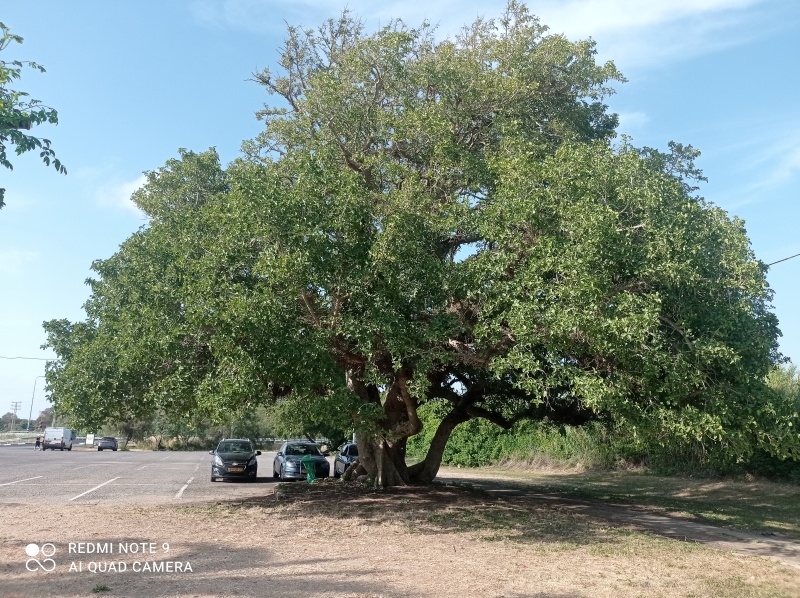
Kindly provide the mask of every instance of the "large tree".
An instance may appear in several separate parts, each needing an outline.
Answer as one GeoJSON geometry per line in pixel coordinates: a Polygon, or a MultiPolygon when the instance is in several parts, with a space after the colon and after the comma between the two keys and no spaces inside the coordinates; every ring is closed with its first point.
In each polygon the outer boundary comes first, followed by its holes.
{"type": "Polygon", "coordinates": [[[361,454],[358,470],[383,485],[430,481],[436,475],[444,447],[455,425],[478,416],[507,427],[520,418],[545,418],[577,424],[599,418],[703,440],[742,455],[758,446],[783,456],[798,456],[797,415],[778,408],[763,380],[777,360],[777,330],[763,265],[754,258],[742,223],[694,195],[695,150],[672,143],[668,154],[613,141],[617,120],[601,101],[622,78],[611,63],[596,65],[593,41],[573,42],[552,34],[514,1],[499,21],[477,21],[455,39],[436,43],[430,28],[410,29],[399,21],[369,35],[347,13],[314,32],[290,28],[277,75],[265,70],[256,77],[280,102],[261,111],[265,132],[244,147],[244,157],[223,171],[213,153],[186,153],[152,174],[134,198],[152,220],[110,259],[96,264],[86,323],[48,322],[48,342],[61,360],[48,368],[48,385],[61,407],[93,417],[161,409],[168,411],[218,410],[255,403],[276,404],[302,422],[354,426],[361,454]],[[422,429],[416,409],[427,400],[449,405],[426,459],[410,467],[405,462],[406,441],[422,429]]]}

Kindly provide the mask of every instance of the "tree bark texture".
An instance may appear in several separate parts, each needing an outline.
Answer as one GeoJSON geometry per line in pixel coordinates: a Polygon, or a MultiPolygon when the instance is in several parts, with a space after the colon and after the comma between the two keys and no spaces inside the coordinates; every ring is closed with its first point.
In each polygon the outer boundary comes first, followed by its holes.
{"type": "Polygon", "coordinates": [[[424,460],[408,468],[408,476],[411,483],[427,484],[432,482],[438,472],[447,443],[456,426],[468,420],[469,416],[462,410],[454,409],[440,422],[424,460]]]}

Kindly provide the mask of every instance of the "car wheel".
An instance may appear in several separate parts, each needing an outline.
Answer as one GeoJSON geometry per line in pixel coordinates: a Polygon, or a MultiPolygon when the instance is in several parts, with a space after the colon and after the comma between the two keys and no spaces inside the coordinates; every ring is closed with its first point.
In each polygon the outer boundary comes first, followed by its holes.
{"type": "Polygon", "coordinates": [[[255,482],[256,482],[257,478],[257,470],[255,470],[253,475],[248,481],[252,483],[255,482]]]}
{"type": "Polygon", "coordinates": [[[334,478],[336,479],[340,478],[340,474],[341,475],[336,468],[335,464],[334,466],[333,473],[334,478]]]}
{"type": "Polygon", "coordinates": [[[287,481],[285,477],[284,476],[284,470],[282,465],[281,465],[279,473],[279,478],[281,482],[283,482],[287,481]]]}
{"type": "Polygon", "coordinates": [[[73,450],[72,449],[72,446],[71,446],[66,449],[69,451],[73,450]]]}
{"type": "Polygon", "coordinates": [[[102,448],[98,447],[97,449],[99,452],[102,451],[102,448]]]}
{"type": "Polygon", "coordinates": [[[213,476],[212,475],[210,479],[212,483],[217,481],[217,478],[213,476]]]}
{"type": "Polygon", "coordinates": [[[116,452],[117,450],[117,448],[113,448],[115,449],[111,449],[116,452]]]}
{"type": "Polygon", "coordinates": [[[279,474],[275,471],[274,466],[273,464],[273,468],[272,477],[276,479],[279,478],[279,474]]]}

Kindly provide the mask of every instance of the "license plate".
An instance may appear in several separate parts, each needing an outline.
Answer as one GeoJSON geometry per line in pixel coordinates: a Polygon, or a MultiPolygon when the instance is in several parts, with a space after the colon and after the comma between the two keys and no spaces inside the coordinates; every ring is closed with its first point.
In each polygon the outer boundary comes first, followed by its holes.
{"type": "Polygon", "coordinates": [[[244,468],[240,467],[232,467],[227,470],[230,472],[243,472],[244,470],[244,468]]]}

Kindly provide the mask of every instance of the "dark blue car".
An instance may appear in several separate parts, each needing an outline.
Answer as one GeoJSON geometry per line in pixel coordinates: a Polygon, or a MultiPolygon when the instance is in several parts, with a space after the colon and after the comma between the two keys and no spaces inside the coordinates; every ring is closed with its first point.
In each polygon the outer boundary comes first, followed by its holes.
{"type": "Polygon", "coordinates": [[[358,448],[356,443],[345,443],[339,451],[334,460],[333,469],[333,474],[335,478],[339,478],[351,464],[358,460],[358,448]]]}

